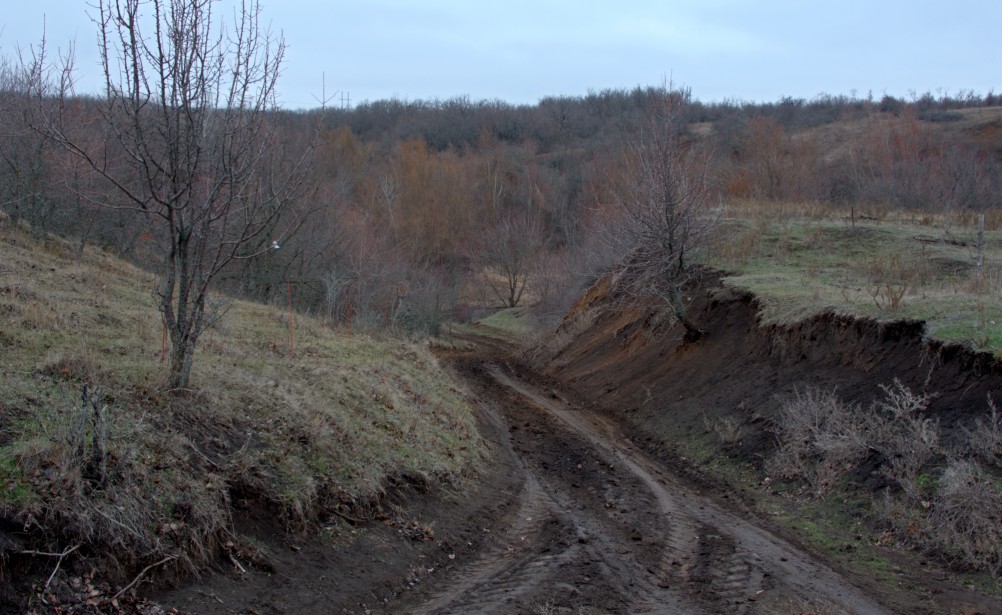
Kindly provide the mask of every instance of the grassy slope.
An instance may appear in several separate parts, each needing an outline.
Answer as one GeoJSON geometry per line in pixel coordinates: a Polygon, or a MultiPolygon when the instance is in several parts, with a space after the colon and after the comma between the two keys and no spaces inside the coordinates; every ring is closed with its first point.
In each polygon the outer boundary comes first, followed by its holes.
{"type": "Polygon", "coordinates": [[[75,247],[59,239],[38,239],[0,219],[0,414],[0,503],[4,516],[29,530],[29,546],[51,550],[77,544],[107,567],[118,564],[120,574],[163,559],[180,570],[198,568],[224,548],[234,549],[232,509],[243,504],[267,509],[295,529],[335,513],[363,515],[395,477],[454,483],[480,458],[479,437],[461,392],[423,346],[396,340],[331,332],[305,316],[294,318],[295,353],[290,353],[288,314],[280,308],[221,298],[227,307],[218,323],[203,338],[196,358],[191,392],[164,396],[160,320],[152,299],[153,277],[92,247],[77,256],[75,247]],[[102,387],[103,419],[81,410],[80,394],[84,383],[102,387]]]}
{"type": "Polygon", "coordinates": [[[940,215],[870,212],[853,226],[845,209],[751,203],[737,203],[728,209],[720,227],[720,242],[709,263],[730,273],[725,282],[752,292],[762,300],[765,322],[792,322],[826,311],[872,317],[882,320],[915,319],[926,321],[929,335],[947,341],[961,342],[1002,355],[1002,235],[996,216],[989,216],[984,237],[984,264],[980,281],[975,274],[977,231],[974,217],[954,217],[947,226],[940,215]]]}

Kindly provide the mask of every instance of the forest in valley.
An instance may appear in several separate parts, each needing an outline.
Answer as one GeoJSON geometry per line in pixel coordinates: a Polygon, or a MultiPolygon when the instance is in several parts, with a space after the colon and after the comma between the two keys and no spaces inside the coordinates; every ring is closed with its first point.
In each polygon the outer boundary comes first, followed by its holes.
{"type": "MultiPolygon", "coordinates": [[[[1002,123],[969,121],[982,109],[1002,105],[1002,96],[973,93],[912,95],[909,99],[822,95],[810,100],[786,98],[772,103],[702,102],[683,88],[667,85],[543,98],[535,106],[461,98],[438,101],[377,100],[350,107],[291,111],[269,108],[264,116],[268,137],[264,173],[254,179],[266,193],[268,178],[294,167],[295,186],[283,188],[282,201],[219,271],[216,288],[230,295],[268,302],[289,302],[335,327],[435,333],[444,321],[467,321],[491,307],[527,305],[543,323],[559,318],[584,285],[617,258],[607,221],[633,163],[629,148],[648,131],[651,108],[668,93],[679,96],[680,137],[686,148],[700,148],[713,201],[721,208],[745,201],[817,203],[855,216],[855,210],[907,209],[942,214],[995,210],[1002,206],[1002,123]]],[[[9,218],[35,232],[70,236],[82,247],[92,243],[152,269],[167,248],[151,228],[151,217],[131,207],[119,189],[89,167],[87,160],[40,128],[40,105],[59,105],[60,122],[74,131],[74,143],[90,143],[109,160],[128,159],[129,152],[107,145],[104,100],[85,96],[40,98],[8,67],[0,84],[0,206],[9,218]]]]}

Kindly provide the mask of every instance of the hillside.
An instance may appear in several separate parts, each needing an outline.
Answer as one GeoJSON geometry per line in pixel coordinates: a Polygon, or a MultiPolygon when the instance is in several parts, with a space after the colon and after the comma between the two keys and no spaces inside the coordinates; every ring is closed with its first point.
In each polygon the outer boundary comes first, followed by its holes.
{"type": "Polygon", "coordinates": [[[219,317],[200,347],[191,390],[163,394],[162,340],[147,273],[107,254],[0,220],[0,342],[3,346],[0,461],[7,579],[4,609],[47,612],[91,602],[102,612],[156,612],[150,600],[198,613],[295,608],[299,613],[437,611],[443,608],[602,609],[618,613],[656,605],[756,613],[792,613],[857,603],[870,612],[991,612],[999,607],[998,462],[1002,422],[991,401],[1002,385],[995,335],[976,338],[978,309],[994,319],[999,239],[993,223],[986,234],[985,283],[971,285],[970,227],[896,217],[853,223],[806,209],[745,207],[722,221],[729,248],[709,253],[731,267],[688,289],[690,315],[706,333],[688,341],[654,310],[620,300],[614,277],[599,279],[551,334],[540,337],[524,326],[531,313],[517,307],[476,324],[450,327],[433,354],[422,344],[333,330],[286,307],[215,297],[219,317]],[[903,262],[930,266],[909,279],[893,309],[868,295],[874,267],[893,253],[903,262]],[[976,323],[944,339],[937,317],[976,323]],[[510,342],[512,334],[539,342],[518,359],[510,342]],[[817,421],[797,432],[797,412],[817,421]],[[832,445],[850,439],[866,446],[832,445]]]}
{"type": "Polygon", "coordinates": [[[191,390],[165,395],[160,320],[152,299],[152,276],[91,246],[82,249],[60,238],[36,235],[0,215],[0,470],[4,593],[0,603],[19,610],[31,593],[40,601],[44,584],[50,607],[75,592],[81,578],[122,587],[129,581],[178,578],[225,561],[240,569],[270,566],[267,545],[250,531],[264,523],[279,537],[322,528],[333,543],[351,534],[352,520],[380,519],[403,535],[421,528],[414,520],[385,508],[386,498],[395,493],[459,485],[484,462],[483,447],[462,390],[422,344],[331,330],[312,318],[288,313],[286,305],[262,305],[215,295],[216,322],[199,347],[191,390]]]}
{"type": "Polygon", "coordinates": [[[681,327],[663,327],[656,311],[624,306],[612,277],[593,286],[555,331],[525,354],[531,365],[616,422],[653,456],[752,514],[781,524],[799,541],[836,562],[861,585],[879,593],[900,612],[997,612],[997,578],[1002,560],[998,513],[1000,443],[993,440],[1002,430],[993,402],[1002,388],[1002,363],[993,353],[930,338],[921,320],[867,317],[830,311],[782,321],[769,317],[771,297],[760,298],[735,286],[741,282],[710,275],[690,291],[689,314],[706,333],[696,341],[684,339],[681,327]]]}

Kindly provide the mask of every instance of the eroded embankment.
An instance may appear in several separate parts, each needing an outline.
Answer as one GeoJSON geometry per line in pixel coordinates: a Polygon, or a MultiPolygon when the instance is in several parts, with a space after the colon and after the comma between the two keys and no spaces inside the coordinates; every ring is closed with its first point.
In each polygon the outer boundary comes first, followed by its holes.
{"type": "Polygon", "coordinates": [[[441,613],[534,613],[541,612],[698,614],[723,612],[741,614],[822,612],[841,613],[887,613],[881,598],[860,590],[811,554],[685,483],[623,436],[616,422],[562,395],[562,391],[498,356],[494,361],[476,352],[452,359],[458,375],[466,382],[485,418],[488,440],[502,444],[496,460],[510,464],[505,474],[515,478],[518,486],[497,484],[496,494],[512,498],[507,512],[496,524],[484,526],[484,547],[469,561],[458,557],[431,570],[416,590],[387,612],[441,613]]]}
{"type": "Polygon", "coordinates": [[[889,385],[896,379],[911,389],[934,395],[927,413],[938,418],[946,436],[988,410],[987,396],[1002,389],[1002,363],[990,355],[924,338],[924,324],[917,321],[882,322],[827,313],[793,325],[761,324],[758,301],[749,293],[724,287],[715,279],[694,293],[688,312],[706,333],[696,341],[684,341],[682,328],[657,329],[650,313],[617,307],[608,279],[592,287],[551,338],[528,354],[533,364],[546,374],[564,382],[602,408],[617,409],[629,423],[651,438],[679,437],[704,432],[707,425],[725,418],[742,427],[744,435],[736,452],[750,459],[763,459],[773,444],[770,426],[784,400],[807,387],[837,390],[840,399],[865,405],[881,394],[880,385],[889,385]]]}
{"type": "Polygon", "coordinates": [[[687,314],[705,333],[697,339],[685,339],[681,327],[665,327],[657,312],[622,307],[608,278],[593,286],[554,333],[526,354],[528,361],[568,394],[622,424],[629,437],[673,471],[709,493],[720,493],[751,517],[787,519],[781,533],[807,545],[860,586],[885,596],[888,605],[902,611],[997,612],[1001,605],[995,591],[979,592],[973,575],[958,579],[953,574],[982,570],[985,587],[995,587],[999,548],[992,520],[998,495],[992,489],[980,489],[976,509],[952,496],[958,486],[972,491],[986,483],[977,475],[965,484],[943,482],[952,467],[971,467],[975,458],[997,470],[998,449],[973,448],[975,431],[999,432],[998,414],[990,414],[991,400],[1002,388],[1002,363],[992,355],[924,338],[924,323],[913,321],[882,322],[828,313],[792,325],[762,324],[756,297],[711,280],[692,292],[687,314]],[[820,416],[830,409],[816,407],[811,429],[830,424],[801,443],[801,431],[791,440],[791,403],[832,393],[838,400],[837,422],[820,416]],[[893,419],[889,404],[895,391],[905,391],[921,401],[917,418],[893,419]],[[826,451],[831,444],[860,448],[850,458],[826,451]],[[921,438],[925,457],[912,450],[921,438]]]}

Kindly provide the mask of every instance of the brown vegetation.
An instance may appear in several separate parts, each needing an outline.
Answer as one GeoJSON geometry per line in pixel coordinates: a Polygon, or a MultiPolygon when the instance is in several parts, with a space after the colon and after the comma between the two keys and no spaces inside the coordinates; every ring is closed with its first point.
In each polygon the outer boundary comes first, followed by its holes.
{"type": "Polygon", "coordinates": [[[895,538],[998,575],[999,460],[1002,425],[990,397],[999,371],[995,358],[924,339],[921,322],[897,319],[935,290],[977,306],[979,345],[990,348],[1000,269],[961,233],[983,214],[988,235],[1002,225],[1002,108],[993,94],[874,100],[827,96],[765,104],[704,104],[668,86],[545,99],[533,107],[458,99],[441,102],[373,101],[351,109],[286,112],[273,107],[283,45],[262,27],[257,1],[242,15],[245,38],[216,38],[208,0],[114,0],[95,7],[108,87],[101,99],[71,95],[72,62],[50,73],[44,44],[34,57],[0,62],[0,222],[5,260],[0,265],[0,346],[9,357],[0,394],[0,471],[5,519],[28,528],[26,543],[3,547],[26,558],[84,554],[121,578],[161,567],[180,575],[220,558],[251,563],[255,549],[234,531],[233,510],[260,505],[291,531],[375,509],[395,475],[454,482],[476,458],[474,429],[455,389],[439,389],[434,360],[418,347],[351,334],[380,331],[434,333],[449,319],[463,320],[496,303],[529,305],[541,322],[555,322],[584,286],[618,264],[619,274],[589,291],[538,356],[598,403],[612,396],[652,446],[709,435],[759,472],[782,476],[788,489],[823,497],[858,479],[885,496],[882,522],[895,538]],[[782,277],[781,267],[799,268],[792,280],[819,296],[809,311],[760,322],[759,312],[786,299],[781,293],[758,302],[729,286],[706,291],[695,282],[696,261],[713,221],[736,210],[711,245],[718,265],[761,269],[745,275],[782,277]],[[904,207],[929,230],[901,252],[878,241],[894,233],[860,221],[885,222],[904,207]],[[137,11],[152,5],[180,36],[152,51],[126,42],[143,36],[137,11]],[[852,309],[875,308],[880,320],[861,320],[831,311],[831,289],[852,309]],[[977,274],[967,275],[971,258],[936,250],[945,245],[978,253],[977,274]],[[172,340],[170,376],[161,374],[165,330],[172,340]],[[810,207],[810,221],[794,228],[788,212],[810,207]],[[294,349],[288,334],[304,327],[311,341],[294,349]],[[868,251],[847,273],[842,254],[868,251]],[[601,310],[605,301],[627,297],[628,309],[601,310]],[[240,77],[229,82],[222,67],[229,60],[240,77]],[[736,374],[754,385],[724,386],[736,374]],[[206,365],[191,372],[196,347],[206,365]],[[936,287],[945,270],[962,274],[936,287]]]}
{"type": "MultiPolygon", "coordinates": [[[[267,125],[278,142],[304,148],[319,124],[308,193],[288,204],[284,218],[246,243],[239,260],[228,263],[218,275],[220,289],[263,301],[286,301],[289,289],[299,310],[321,314],[332,326],[434,331],[453,308],[470,309],[470,282],[482,278],[488,235],[509,219],[534,219],[542,231],[537,259],[552,264],[538,281],[548,286],[548,299],[536,308],[552,321],[583,286],[620,257],[600,236],[603,225],[630,183],[616,178],[638,177],[645,139],[670,124],[678,155],[691,158],[690,170],[721,179],[705,195],[728,206],[749,198],[777,210],[796,200],[850,220],[881,216],[891,208],[908,207],[937,218],[942,231],[973,214],[997,209],[1001,182],[997,97],[964,95],[875,100],[823,95],[812,101],[788,99],[768,104],[703,103],[688,97],[669,119],[657,110],[679,93],[656,87],[545,99],[533,107],[457,99],[438,102],[371,101],[352,108],[299,112],[267,111],[267,125]],[[278,238],[281,250],[268,249],[278,238]]],[[[23,122],[28,84],[17,66],[8,63],[4,78],[4,160],[5,212],[37,229],[72,234],[83,243],[95,242],[148,266],[160,257],[148,219],[102,205],[116,204],[90,173],[29,130],[23,122]]],[[[102,135],[86,133],[100,116],[100,101],[83,98],[69,100],[62,112],[87,146],[98,143],[102,135]]],[[[902,284],[875,281],[869,301],[892,309],[908,299],[902,284]]]]}
{"type": "Polygon", "coordinates": [[[690,93],[667,84],[652,92],[643,128],[627,152],[623,175],[612,190],[614,203],[608,226],[597,230],[601,240],[613,244],[613,253],[618,255],[615,266],[620,272],[619,289],[639,302],[654,297],[660,304],[668,307],[672,320],[680,321],[690,335],[699,335],[700,329],[686,314],[682,291],[696,276],[698,269],[694,264],[706,250],[709,238],[719,214],[718,198],[708,175],[709,155],[698,141],[687,136],[683,120],[690,93]]]}
{"type": "MultiPolygon", "coordinates": [[[[998,454],[999,417],[990,397],[1000,387],[1002,367],[993,355],[924,338],[922,322],[877,321],[825,313],[800,321],[765,324],[759,316],[760,303],[749,294],[716,284],[690,289],[690,311],[708,331],[696,341],[685,340],[680,327],[650,335],[659,322],[644,310],[624,310],[613,295],[617,287],[607,281],[584,297],[551,337],[530,352],[533,363],[630,426],[635,439],[667,462],[686,465],[695,476],[716,481],[720,491],[739,494],[744,504],[766,514],[782,516],[808,541],[853,569],[863,570],[917,550],[923,557],[908,564],[918,571],[934,562],[973,583],[995,584],[1002,544],[997,531],[1001,470],[998,454]]],[[[925,574],[917,574],[916,584],[930,583],[925,574]]]]}
{"type": "Polygon", "coordinates": [[[899,539],[964,566],[988,571],[997,576],[1002,572],[1002,537],[999,514],[1002,499],[1002,470],[991,443],[999,432],[999,417],[989,397],[990,415],[975,420],[980,436],[970,431],[943,439],[939,421],[926,414],[932,395],[915,393],[896,380],[890,385],[881,385],[882,395],[867,408],[841,402],[833,392],[815,391],[799,392],[783,405],[777,425],[778,450],[765,466],[770,475],[807,480],[820,497],[829,491],[846,496],[846,479],[866,461],[876,466],[889,483],[877,497],[876,509],[881,522],[893,528],[899,539]]]}

